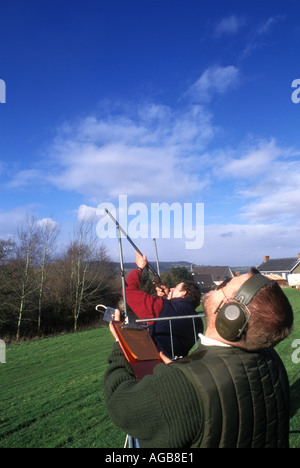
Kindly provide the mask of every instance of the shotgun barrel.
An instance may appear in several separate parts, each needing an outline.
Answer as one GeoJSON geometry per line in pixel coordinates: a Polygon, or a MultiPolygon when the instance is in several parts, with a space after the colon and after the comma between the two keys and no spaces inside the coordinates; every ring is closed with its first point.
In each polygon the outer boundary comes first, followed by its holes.
{"type": "MultiPolygon", "coordinates": [[[[143,254],[128,235],[125,230],[121,227],[119,223],[109,211],[108,209],[105,209],[105,211],[116,225],[117,229],[122,233],[132,246],[142,257],[144,255],[143,254]]],[[[153,275],[154,276],[154,280],[157,285],[161,285],[162,283],[160,276],[148,261],[147,262],[147,266],[153,275]]]]}

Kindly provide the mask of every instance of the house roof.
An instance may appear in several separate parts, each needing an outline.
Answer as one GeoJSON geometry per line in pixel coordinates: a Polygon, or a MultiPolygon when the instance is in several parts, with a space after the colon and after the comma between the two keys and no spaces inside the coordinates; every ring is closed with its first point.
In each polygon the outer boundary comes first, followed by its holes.
{"type": "Polygon", "coordinates": [[[267,275],[263,275],[270,279],[274,281],[276,281],[280,283],[285,283],[286,281],[287,280],[280,275],[278,274],[265,274],[267,275]]]}
{"type": "Polygon", "coordinates": [[[229,269],[229,273],[232,277],[234,276],[229,266],[196,266],[198,267],[193,267],[193,273],[199,275],[211,275],[214,282],[215,281],[221,281],[225,279],[228,275],[228,271],[229,269]]]}
{"type": "Polygon", "coordinates": [[[214,282],[211,274],[201,274],[195,273],[194,276],[194,281],[205,287],[209,287],[214,286],[214,282]]]}
{"type": "Polygon", "coordinates": [[[300,259],[296,257],[291,258],[271,259],[265,261],[259,265],[258,270],[262,272],[291,272],[296,267],[299,262],[300,264],[300,259]]]}

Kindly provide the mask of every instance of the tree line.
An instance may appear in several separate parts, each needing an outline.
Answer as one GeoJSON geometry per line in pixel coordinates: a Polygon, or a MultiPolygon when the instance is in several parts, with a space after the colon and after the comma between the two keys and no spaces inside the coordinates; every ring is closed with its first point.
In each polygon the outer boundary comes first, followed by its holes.
{"type": "Polygon", "coordinates": [[[0,239],[0,335],[8,340],[13,339],[18,340],[22,337],[42,336],[59,332],[72,330],[77,331],[79,327],[86,326],[100,319],[99,314],[95,310],[95,306],[100,303],[116,307],[120,298],[121,284],[119,273],[107,254],[105,247],[100,244],[95,232],[93,223],[89,221],[78,223],[68,244],[58,253],[58,244],[59,228],[58,224],[49,219],[38,221],[33,217],[28,216],[18,231],[18,235],[13,239],[0,239]]]}
{"type": "MultiPolygon", "coordinates": [[[[91,219],[77,224],[67,245],[58,249],[59,225],[49,218],[38,222],[34,216],[27,216],[14,239],[0,239],[0,337],[5,338],[6,342],[39,336],[44,336],[67,331],[76,331],[80,328],[101,323],[102,315],[95,311],[95,305],[102,304],[117,308],[122,298],[121,291],[122,287],[119,267],[111,261],[105,248],[96,235],[95,225],[91,219]]],[[[185,267],[173,267],[170,271],[162,274],[163,283],[171,288],[185,279],[194,279],[185,267]]],[[[142,277],[141,288],[148,293],[156,294],[150,273],[144,272],[142,277]]]]}

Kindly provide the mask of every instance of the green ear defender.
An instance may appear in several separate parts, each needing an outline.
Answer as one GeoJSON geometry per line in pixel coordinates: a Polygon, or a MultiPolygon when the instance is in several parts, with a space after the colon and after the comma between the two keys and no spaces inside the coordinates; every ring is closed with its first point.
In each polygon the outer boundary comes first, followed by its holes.
{"type": "Polygon", "coordinates": [[[217,310],[216,327],[218,334],[227,341],[233,342],[239,340],[245,329],[251,315],[251,314],[247,306],[258,292],[265,286],[272,281],[261,274],[255,274],[246,281],[236,293],[234,299],[230,299],[224,306],[217,310]]]}

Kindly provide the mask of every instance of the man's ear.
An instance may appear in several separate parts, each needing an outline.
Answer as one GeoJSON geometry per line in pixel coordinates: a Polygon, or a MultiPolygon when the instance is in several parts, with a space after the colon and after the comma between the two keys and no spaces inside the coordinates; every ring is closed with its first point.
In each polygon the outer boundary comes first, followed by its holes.
{"type": "Polygon", "coordinates": [[[187,293],[187,291],[186,290],[182,290],[180,294],[182,295],[179,297],[185,297],[187,293]]]}

